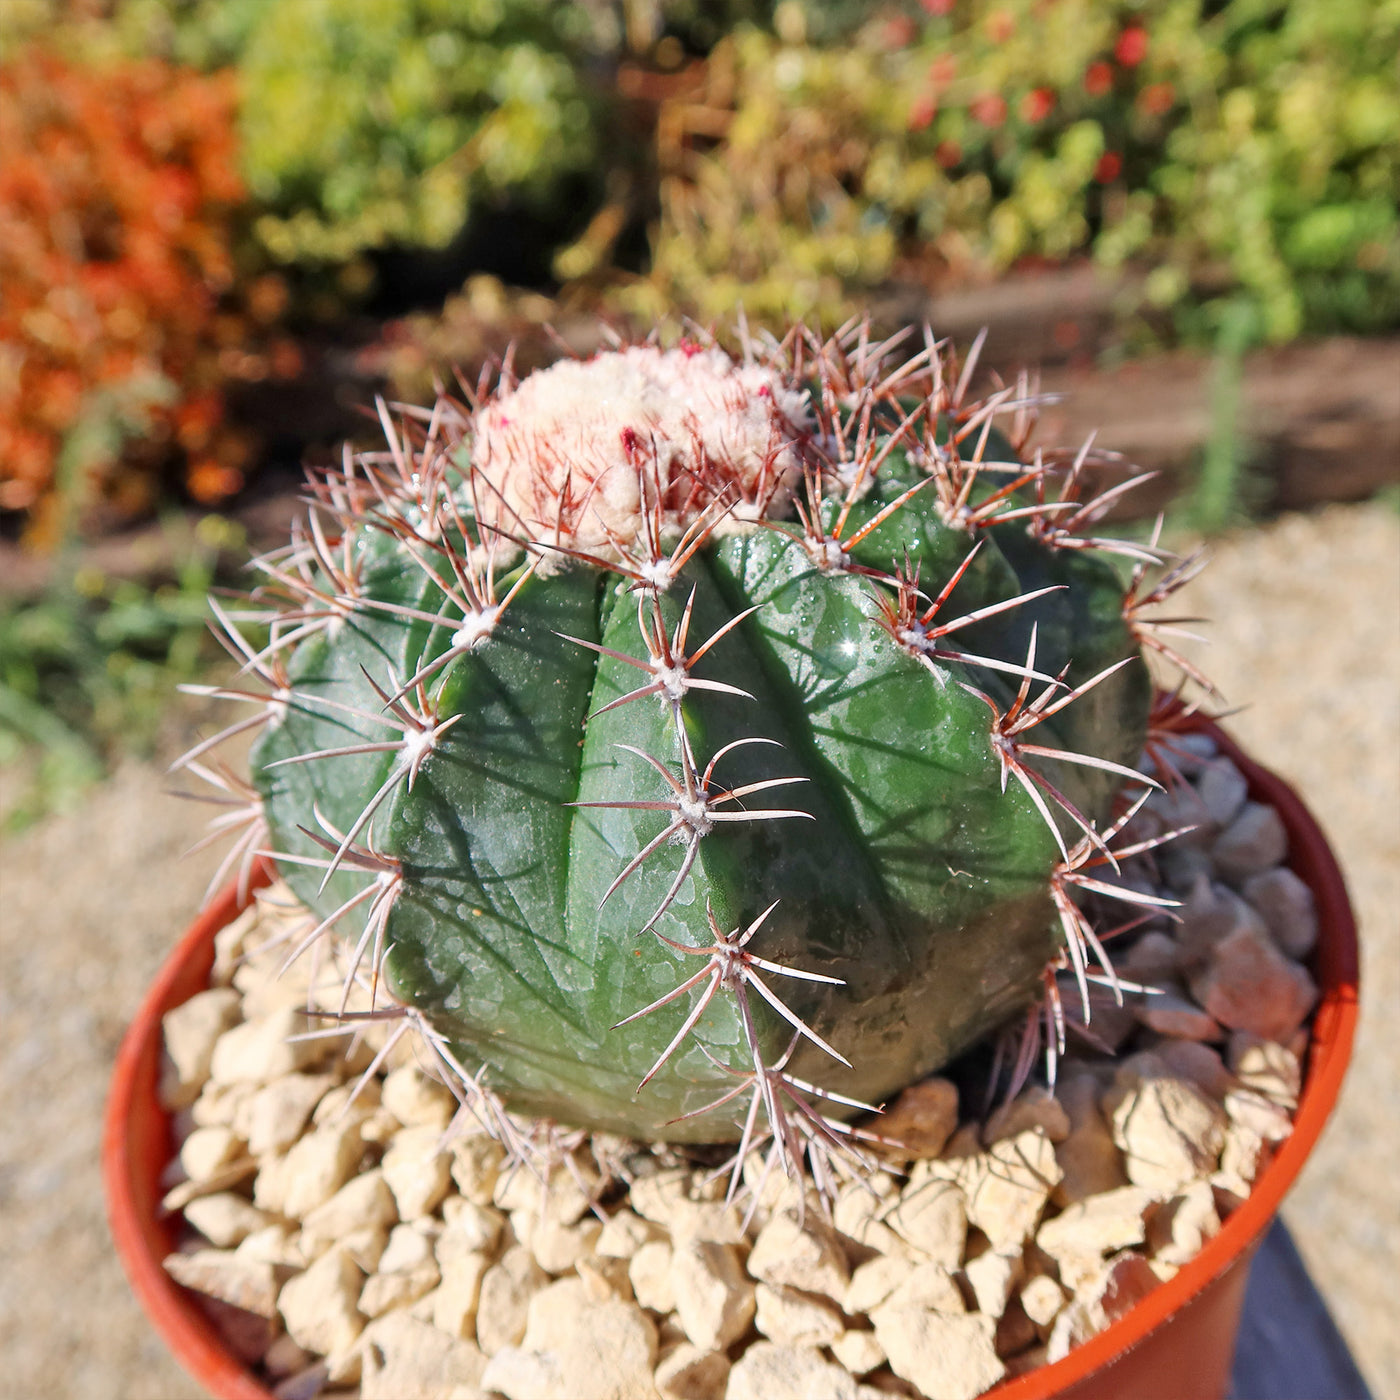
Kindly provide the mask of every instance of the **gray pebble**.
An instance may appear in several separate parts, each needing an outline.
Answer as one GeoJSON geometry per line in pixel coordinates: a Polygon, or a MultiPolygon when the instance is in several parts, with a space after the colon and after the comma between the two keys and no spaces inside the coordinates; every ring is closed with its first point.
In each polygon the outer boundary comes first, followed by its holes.
{"type": "Polygon", "coordinates": [[[1272,806],[1248,801],[1231,825],[1220,834],[1212,849],[1212,857],[1221,876],[1233,884],[1239,884],[1251,876],[1261,873],[1281,864],[1287,855],[1288,842],[1286,830],[1276,810],[1272,806]]]}
{"type": "Polygon", "coordinates": [[[1311,952],[1318,935],[1317,915],[1312,891],[1291,869],[1281,866],[1249,878],[1242,887],[1244,898],[1260,915],[1280,948],[1291,957],[1301,960],[1311,952]]]}

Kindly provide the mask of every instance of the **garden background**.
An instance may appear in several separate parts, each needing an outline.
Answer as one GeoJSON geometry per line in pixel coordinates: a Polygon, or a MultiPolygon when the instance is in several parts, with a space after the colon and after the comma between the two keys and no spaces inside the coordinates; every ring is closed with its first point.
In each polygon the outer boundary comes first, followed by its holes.
{"type": "Polygon", "coordinates": [[[1159,476],[1123,500],[1124,523],[1144,531],[1160,511],[1178,547],[1207,536],[1217,557],[1187,602],[1214,620],[1203,662],[1242,711],[1230,724],[1256,754],[1299,784],[1337,844],[1362,916],[1365,961],[1362,1042],[1338,1118],[1285,1214],[1376,1395],[1400,1392],[1400,1347],[1390,1326],[1400,1217],[1393,1181],[1400,1154],[1400,1040],[1389,1025],[1400,999],[1400,9],[1394,0],[930,0],[904,4],[655,0],[4,0],[0,5],[0,828],[0,1258],[0,1393],[142,1397],[187,1392],[127,1295],[103,1228],[94,1161],[105,1078],[122,1027],[217,860],[173,861],[199,825],[163,770],[204,718],[174,687],[230,673],[203,622],[210,587],[246,587],[249,549],[276,545],[296,511],[302,465],[334,460],[344,437],[372,441],[374,396],[417,402],[511,347],[522,368],[666,318],[772,326],[799,314],[828,328],[867,311],[880,332],[926,321],[966,345],[986,327],[985,365],[1030,369],[1065,400],[1044,412],[1040,441],[1077,445],[1087,434],[1159,476]]]}

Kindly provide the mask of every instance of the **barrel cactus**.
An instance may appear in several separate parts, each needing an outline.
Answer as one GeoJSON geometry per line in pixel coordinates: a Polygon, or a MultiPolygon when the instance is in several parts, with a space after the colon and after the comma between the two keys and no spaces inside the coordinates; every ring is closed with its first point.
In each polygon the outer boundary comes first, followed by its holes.
{"type": "Polygon", "coordinates": [[[1085,889],[1125,893],[1104,879],[1125,807],[1153,781],[1137,771],[1152,703],[1140,609],[1153,550],[1094,536],[1106,499],[1080,500],[1083,456],[1021,461],[1037,401],[1024,381],[972,401],[972,368],[931,338],[873,343],[859,326],[825,341],[798,327],[782,341],[741,336],[732,356],[712,340],[624,345],[515,379],[510,369],[426,410],[379,407],[388,444],[317,480],[308,524],[270,558],[244,612],[217,611],[231,647],[264,688],[217,692],[255,705],[233,729],[257,728],[251,789],[209,760],[210,739],[184,761],[237,797],[244,856],[266,843],[314,917],[304,945],[338,927],[349,972],[381,1015],[413,1018],[470,1085],[516,1112],[642,1139],[709,1142],[822,1133],[940,1067],[980,1038],[1033,1009],[1060,970],[1085,978],[1099,947],[1078,906],[1085,889]],[[1104,548],[1141,558],[1128,595],[1104,548]],[[265,645],[244,638],[248,619],[268,628],[265,645]]]}

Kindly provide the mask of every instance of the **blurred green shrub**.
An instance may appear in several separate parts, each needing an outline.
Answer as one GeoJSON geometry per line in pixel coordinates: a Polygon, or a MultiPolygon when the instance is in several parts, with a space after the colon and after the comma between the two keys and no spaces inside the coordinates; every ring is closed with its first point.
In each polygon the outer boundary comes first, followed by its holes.
{"type": "Polygon", "coordinates": [[[540,198],[565,173],[587,168],[596,158],[597,108],[589,93],[586,68],[609,32],[595,23],[588,7],[537,0],[121,0],[115,18],[128,44],[206,69],[228,66],[237,72],[243,169],[254,199],[263,207],[254,224],[254,235],[277,261],[350,264],[358,252],[390,245],[440,247],[459,233],[475,203],[504,195],[540,198]]]}
{"type": "Polygon", "coordinates": [[[774,11],[776,35],[742,29],[712,57],[705,95],[678,100],[660,122],[661,204],[650,279],[621,289],[619,303],[645,316],[677,303],[707,318],[730,313],[741,300],[752,315],[840,317],[901,267],[938,286],[985,279],[1020,262],[1089,252],[1105,266],[1149,265],[1144,298],[1194,339],[1212,339],[1226,307],[1249,302],[1260,338],[1279,342],[1306,330],[1370,330],[1394,324],[1400,312],[1400,92],[1394,83],[1400,7],[1387,0],[925,0],[917,10],[880,12],[840,45],[818,46],[838,24],[827,6],[790,0],[774,11]]]}
{"type": "Polygon", "coordinates": [[[18,829],[46,812],[71,807],[120,755],[149,752],[158,738],[176,683],[202,678],[219,653],[206,626],[208,593],[219,554],[240,551],[242,530],[219,516],[206,516],[189,536],[171,533],[176,561],[166,582],[113,578],[71,556],[55,561],[54,582],[37,597],[0,596],[0,785],[6,793],[0,805],[0,829],[18,829]]]}

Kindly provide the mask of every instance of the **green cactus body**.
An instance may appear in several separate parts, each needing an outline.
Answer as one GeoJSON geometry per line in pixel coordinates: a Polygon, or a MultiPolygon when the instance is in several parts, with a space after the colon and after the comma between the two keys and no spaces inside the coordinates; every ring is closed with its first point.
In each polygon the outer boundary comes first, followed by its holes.
{"type": "MultiPolygon", "coordinates": [[[[734,1140],[765,1070],[879,1104],[1030,1005],[1064,944],[1050,887],[1086,821],[1100,829],[1145,736],[1150,684],[1138,654],[1115,571],[1080,548],[1052,548],[1011,511],[1028,491],[978,509],[1005,479],[972,470],[962,516],[949,503],[945,438],[968,413],[930,388],[923,427],[906,426],[908,400],[845,382],[850,413],[830,412],[832,365],[791,366],[774,351],[762,367],[781,406],[765,410],[787,436],[789,491],[760,492],[713,466],[698,505],[665,508],[656,439],[624,439],[651,525],[626,542],[615,527],[547,533],[503,489],[478,462],[481,409],[397,452],[421,469],[414,489],[369,491],[371,467],[339,487],[334,531],[274,578],[301,578],[335,605],[278,625],[306,635],[291,649],[252,761],[275,844],[292,887],[324,918],[351,901],[367,936],[361,966],[387,1004],[411,1007],[511,1109],[646,1139],[734,1140]],[[1007,742],[995,722],[1015,710],[1028,666],[1022,709],[1043,694],[1054,713],[1007,742]],[[849,453],[830,442],[865,409],[866,440],[849,453]],[[977,544],[973,558],[931,622],[918,621],[977,544]],[[1107,768],[1017,749],[1017,743],[1105,762],[1107,768]],[[940,637],[929,629],[976,611],[987,614],[940,637]],[[1005,668],[931,655],[957,649],[1005,668]]],[[[491,403],[503,419],[517,400],[505,389],[491,403]]],[[[686,365],[648,350],[683,382],[686,365]]],[[[722,377],[729,362],[711,349],[704,359],[722,377]]]]}

